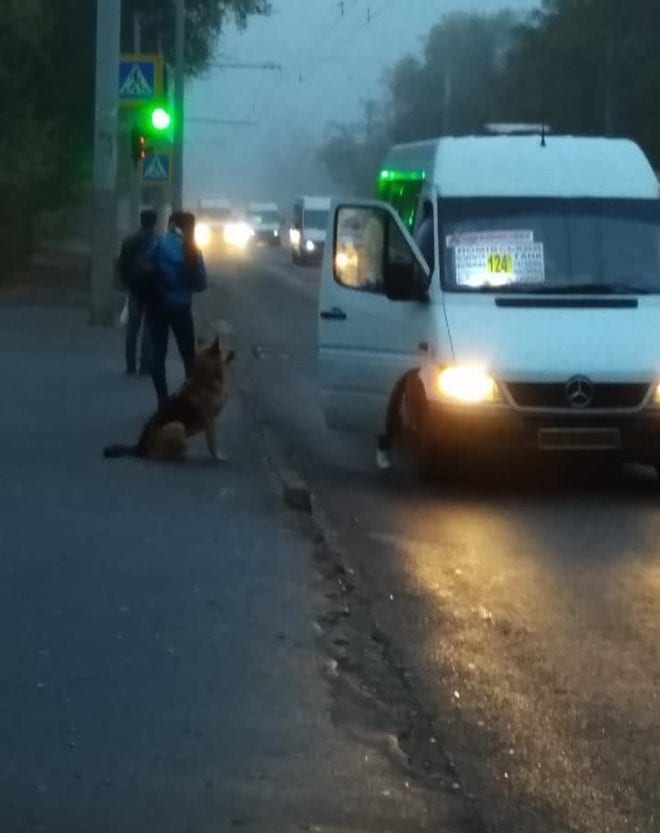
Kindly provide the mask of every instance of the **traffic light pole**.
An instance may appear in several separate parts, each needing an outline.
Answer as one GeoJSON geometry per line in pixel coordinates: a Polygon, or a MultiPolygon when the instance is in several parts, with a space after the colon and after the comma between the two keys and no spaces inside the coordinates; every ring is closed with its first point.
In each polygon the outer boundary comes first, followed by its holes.
{"type": "MultiPolygon", "coordinates": [[[[133,231],[138,227],[141,201],[141,188],[139,176],[139,170],[137,164],[132,164],[130,172],[130,212],[129,226],[133,231]]],[[[141,18],[138,12],[134,12],[133,17],[133,52],[138,55],[141,51],[141,18]]],[[[128,141],[132,146],[132,137],[130,129],[128,135],[128,141]]],[[[129,155],[130,162],[133,162],[129,155]]]]}
{"type": "Polygon", "coordinates": [[[172,196],[173,208],[180,211],[183,207],[184,130],[185,80],[185,0],[173,0],[175,11],[175,52],[174,131],[174,157],[172,189],[172,196]]]}
{"type": "Polygon", "coordinates": [[[93,188],[93,213],[91,247],[90,284],[90,321],[95,324],[109,325],[113,322],[114,304],[113,275],[116,255],[117,187],[118,76],[120,53],[121,0],[97,0],[96,65],[93,188]]]}

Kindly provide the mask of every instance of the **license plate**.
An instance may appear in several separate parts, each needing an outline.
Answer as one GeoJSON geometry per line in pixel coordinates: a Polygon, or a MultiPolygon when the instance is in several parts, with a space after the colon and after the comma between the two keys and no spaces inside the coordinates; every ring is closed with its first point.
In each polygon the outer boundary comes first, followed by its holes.
{"type": "Polygon", "coordinates": [[[539,449],[545,451],[595,451],[618,450],[621,446],[621,433],[619,428],[543,428],[538,431],[538,441],[539,449]]]}

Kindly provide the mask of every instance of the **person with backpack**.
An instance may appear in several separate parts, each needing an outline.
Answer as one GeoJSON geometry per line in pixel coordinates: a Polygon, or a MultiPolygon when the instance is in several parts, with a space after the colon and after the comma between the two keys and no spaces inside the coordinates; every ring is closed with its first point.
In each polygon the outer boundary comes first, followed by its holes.
{"type": "Polygon", "coordinates": [[[158,216],[154,210],[143,210],[140,216],[140,229],[125,239],[122,244],[118,262],[118,273],[122,287],[126,289],[128,294],[128,313],[125,343],[126,375],[134,375],[139,371],[140,375],[145,375],[151,372],[152,355],[150,334],[146,321],[146,310],[148,299],[142,285],[142,276],[149,254],[153,248],[156,237],[155,232],[158,216]],[[139,368],[137,364],[137,345],[141,326],[142,332],[139,368]]]}
{"type": "Polygon", "coordinates": [[[150,256],[153,271],[151,296],[147,304],[147,318],[153,350],[152,378],[160,405],[169,397],[166,374],[166,358],[170,329],[173,332],[185,370],[186,378],[190,378],[195,356],[195,337],[192,310],[193,295],[207,289],[207,276],[203,256],[195,242],[195,216],[187,212],[175,212],[170,219],[167,232],[154,243],[150,256]]]}

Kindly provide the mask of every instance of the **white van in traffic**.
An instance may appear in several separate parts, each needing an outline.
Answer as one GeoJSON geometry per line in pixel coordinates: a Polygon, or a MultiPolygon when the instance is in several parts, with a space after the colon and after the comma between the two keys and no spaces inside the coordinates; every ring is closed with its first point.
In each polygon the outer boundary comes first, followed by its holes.
{"type": "Polygon", "coordinates": [[[293,211],[293,221],[290,233],[290,239],[293,263],[321,262],[323,256],[331,201],[329,197],[320,197],[304,196],[295,201],[293,211]]]}
{"type": "Polygon", "coordinates": [[[332,202],[320,295],[319,348],[323,407],[329,427],[381,431],[394,390],[402,399],[394,406],[406,428],[417,432],[423,463],[458,452],[505,448],[563,452],[603,452],[660,465],[660,196],[656,176],[640,148],[628,140],[531,135],[446,138],[392,148],[378,177],[379,201],[344,200],[332,202]],[[415,383],[414,408],[406,399],[409,379],[415,383]]]}

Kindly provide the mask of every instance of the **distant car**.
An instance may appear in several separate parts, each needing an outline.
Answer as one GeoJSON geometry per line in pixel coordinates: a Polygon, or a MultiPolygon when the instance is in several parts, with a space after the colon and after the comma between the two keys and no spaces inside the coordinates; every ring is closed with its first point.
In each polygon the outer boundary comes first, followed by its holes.
{"type": "Polygon", "coordinates": [[[281,246],[281,217],[279,209],[276,203],[270,203],[252,203],[248,206],[247,217],[247,221],[254,233],[253,242],[273,246],[281,246]]]}
{"type": "Polygon", "coordinates": [[[225,250],[225,228],[234,218],[233,206],[229,200],[221,199],[206,199],[200,201],[197,213],[196,236],[197,245],[205,251],[214,252],[225,250]]]}

